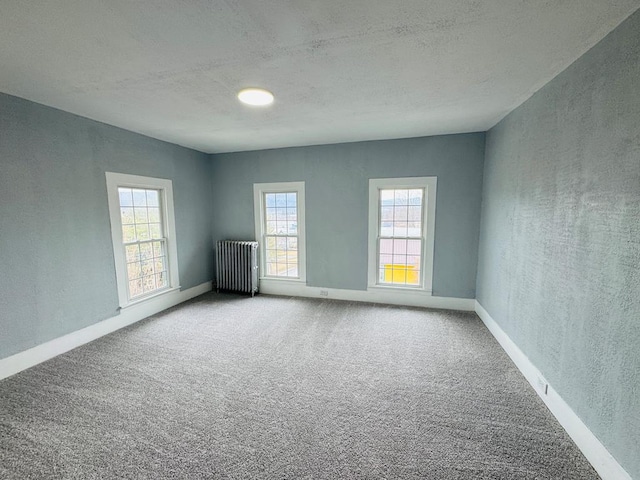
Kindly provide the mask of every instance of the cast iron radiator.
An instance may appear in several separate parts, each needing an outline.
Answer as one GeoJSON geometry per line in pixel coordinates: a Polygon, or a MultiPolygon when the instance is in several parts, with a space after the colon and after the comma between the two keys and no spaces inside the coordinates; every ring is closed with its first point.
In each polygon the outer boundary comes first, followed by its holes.
{"type": "Polygon", "coordinates": [[[252,241],[238,241],[226,240],[217,242],[216,262],[217,266],[217,290],[235,291],[249,293],[253,296],[258,290],[258,257],[257,252],[258,246],[258,242],[252,241]]]}

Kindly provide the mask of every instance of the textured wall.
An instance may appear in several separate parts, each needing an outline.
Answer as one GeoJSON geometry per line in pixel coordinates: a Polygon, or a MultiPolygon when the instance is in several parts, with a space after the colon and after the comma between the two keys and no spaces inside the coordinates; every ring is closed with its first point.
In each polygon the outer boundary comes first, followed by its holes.
{"type": "Polygon", "coordinates": [[[623,24],[489,132],[487,138],[477,290],[478,300],[517,344],[629,473],[640,479],[640,268],[640,39],[640,12],[636,12],[623,24]]]}
{"type": "Polygon", "coordinates": [[[229,238],[254,239],[253,196],[253,182],[306,181],[307,280],[308,285],[336,288],[363,290],[367,289],[368,181],[371,177],[438,176],[433,295],[474,299],[484,147],[484,134],[466,134],[397,140],[354,143],[214,155],[214,204],[225,206],[214,210],[214,240],[229,238]]]}
{"type": "Polygon", "coordinates": [[[135,134],[14,97],[0,93],[0,359],[117,314],[118,302],[106,191],[105,170],[173,179],[181,287],[186,289],[212,279],[211,216],[211,162],[207,155],[135,134]]]}

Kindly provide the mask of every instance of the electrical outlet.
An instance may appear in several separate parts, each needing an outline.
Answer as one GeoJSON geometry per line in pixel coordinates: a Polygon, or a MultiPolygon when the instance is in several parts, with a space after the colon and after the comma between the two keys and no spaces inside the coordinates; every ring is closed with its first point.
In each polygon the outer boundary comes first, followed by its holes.
{"type": "Polygon", "coordinates": [[[324,296],[328,297],[329,293],[327,290],[320,290],[320,296],[324,296]]]}

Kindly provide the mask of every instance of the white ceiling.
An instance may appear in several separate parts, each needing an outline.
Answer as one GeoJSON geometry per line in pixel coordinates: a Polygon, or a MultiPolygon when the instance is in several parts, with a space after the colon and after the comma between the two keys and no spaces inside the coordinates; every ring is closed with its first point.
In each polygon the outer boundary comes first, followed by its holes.
{"type": "Polygon", "coordinates": [[[0,0],[0,91],[154,137],[207,152],[222,152],[487,130],[639,8],[640,0],[239,0],[0,0]],[[277,101],[265,110],[240,105],[235,96],[239,88],[256,85],[273,91],[277,101]]]}

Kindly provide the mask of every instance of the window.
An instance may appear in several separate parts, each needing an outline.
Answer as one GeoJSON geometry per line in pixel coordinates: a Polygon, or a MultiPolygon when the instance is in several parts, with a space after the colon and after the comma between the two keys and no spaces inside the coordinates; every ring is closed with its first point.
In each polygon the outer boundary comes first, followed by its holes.
{"type": "Polygon", "coordinates": [[[255,229],[257,240],[260,244],[261,270],[261,278],[270,278],[305,281],[305,263],[304,192],[304,182],[288,182],[282,183],[254,184],[255,229]]]}
{"type": "Polygon", "coordinates": [[[178,272],[173,203],[172,182],[168,180],[107,172],[106,176],[118,290],[121,308],[128,305],[163,292],[178,288],[178,272]]]}
{"type": "Polygon", "coordinates": [[[431,294],[435,215],[436,177],[413,177],[409,178],[370,179],[369,207],[370,211],[369,226],[369,286],[425,290],[431,294]]]}

